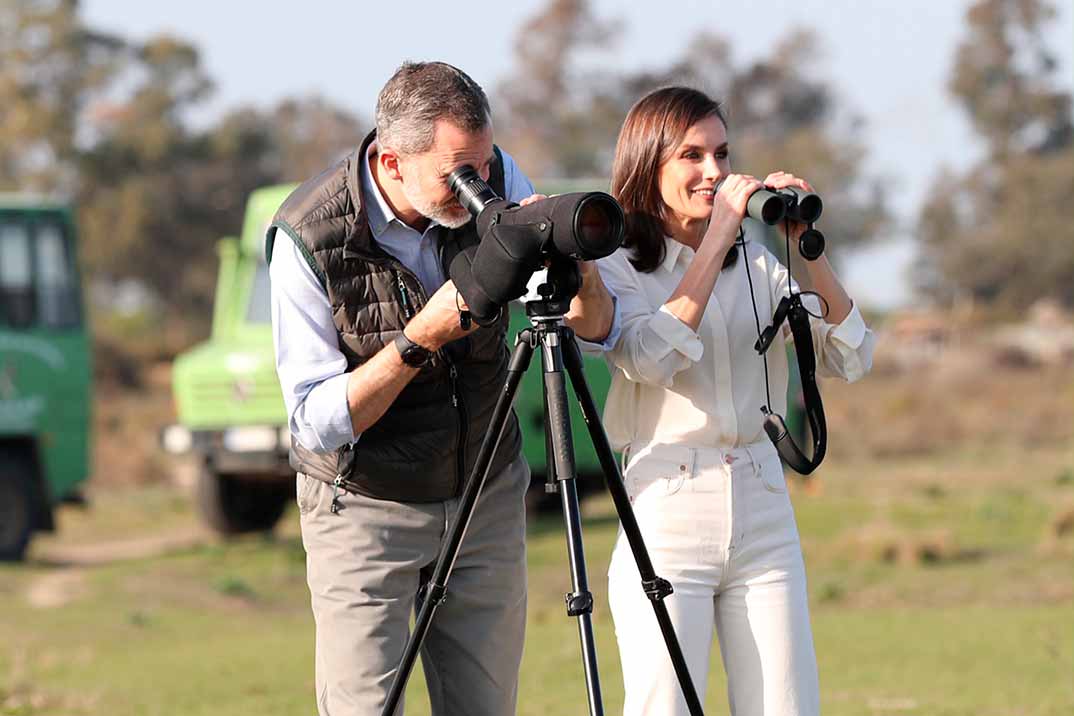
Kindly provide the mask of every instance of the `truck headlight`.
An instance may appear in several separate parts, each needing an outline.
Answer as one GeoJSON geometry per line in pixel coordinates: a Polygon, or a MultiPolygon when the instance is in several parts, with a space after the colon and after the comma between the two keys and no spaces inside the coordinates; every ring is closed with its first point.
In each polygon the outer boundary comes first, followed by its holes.
{"type": "Polygon", "coordinates": [[[164,428],[160,434],[160,444],[165,451],[172,454],[184,454],[190,451],[193,445],[193,436],[190,430],[184,426],[180,425],[171,425],[164,428]]]}
{"type": "Polygon", "coordinates": [[[276,449],[278,436],[275,428],[268,426],[245,426],[226,429],[221,440],[225,449],[232,452],[271,452],[276,449]]]}

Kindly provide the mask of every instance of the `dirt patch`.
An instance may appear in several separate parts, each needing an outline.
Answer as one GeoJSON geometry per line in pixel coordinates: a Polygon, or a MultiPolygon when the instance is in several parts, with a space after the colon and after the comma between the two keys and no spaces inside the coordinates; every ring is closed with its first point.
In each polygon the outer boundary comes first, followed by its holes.
{"type": "Polygon", "coordinates": [[[146,536],[136,539],[118,540],[86,544],[57,546],[46,551],[37,557],[33,562],[53,568],[49,572],[31,581],[26,591],[26,598],[30,606],[41,609],[58,608],[78,600],[88,592],[88,574],[92,568],[126,561],[150,558],[207,544],[213,540],[213,536],[203,529],[192,527],[178,532],[146,536]]]}

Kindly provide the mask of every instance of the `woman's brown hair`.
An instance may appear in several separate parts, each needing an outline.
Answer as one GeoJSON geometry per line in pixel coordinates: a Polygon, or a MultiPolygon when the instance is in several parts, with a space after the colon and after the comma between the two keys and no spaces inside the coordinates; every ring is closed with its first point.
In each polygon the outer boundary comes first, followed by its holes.
{"type": "MultiPolygon", "coordinates": [[[[717,116],[726,128],[727,123],[720,104],[700,91],[685,87],[666,87],[652,92],[638,101],[629,111],[619,134],[612,171],[611,192],[621,205],[626,215],[626,237],[623,245],[632,250],[631,262],[637,271],[651,272],[663,262],[665,255],[665,206],[659,190],[659,170],[679,146],[690,127],[711,116],[717,116]]],[[[738,251],[733,247],[724,262],[724,268],[734,262],[738,251]]]]}

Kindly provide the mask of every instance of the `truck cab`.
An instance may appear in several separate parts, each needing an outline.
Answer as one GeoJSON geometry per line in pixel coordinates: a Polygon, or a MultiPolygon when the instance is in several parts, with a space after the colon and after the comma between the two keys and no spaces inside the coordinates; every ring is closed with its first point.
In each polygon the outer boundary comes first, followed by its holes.
{"type": "Polygon", "coordinates": [[[232,534],[272,529],[294,494],[294,472],[286,461],[290,440],[287,417],[276,373],[271,333],[268,267],[263,253],[265,231],[276,211],[295,185],[283,185],[260,188],[249,196],[240,238],[226,237],[218,242],[219,268],[210,338],[175,358],[172,381],[178,423],[162,431],[162,446],[170,453],[193,453],[198,463],[197,502],[206,523],[221,533],[232,534]]]}
{"type": "Polygon", "coordinates": [[[91,381],[91,353],[84,317],[77,257],[77,232],[72,210],[67,204],[42,197],[0,194],[0,560],[21,560],[34,531],[54,529],[53,509],[59,501],[80,499],[80,486],[89,476],[91,381]]]}

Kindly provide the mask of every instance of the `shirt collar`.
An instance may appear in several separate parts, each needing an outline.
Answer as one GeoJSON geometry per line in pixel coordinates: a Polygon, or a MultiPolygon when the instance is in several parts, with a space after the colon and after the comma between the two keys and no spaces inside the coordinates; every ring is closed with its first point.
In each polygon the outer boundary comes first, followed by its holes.
{"type": "Polygon", "coordinates": [[[375,238],[379,238],[393,221],[405,226],[394,213],[374,179],[369,164],[369,158],[376,154],[376,141],[370,143],[366,155],[362,160],[359,169],[362,188],[362,199],[366,209],[366,214],[370,228],[375,238]]]}
{"type": "Polygon", "coordinates": [[[665,254],[664,259],[661,265],[664,271],[672,272],[683,250],[690,248],[670,237],[664,237],[665,247],[665,254]]]}

